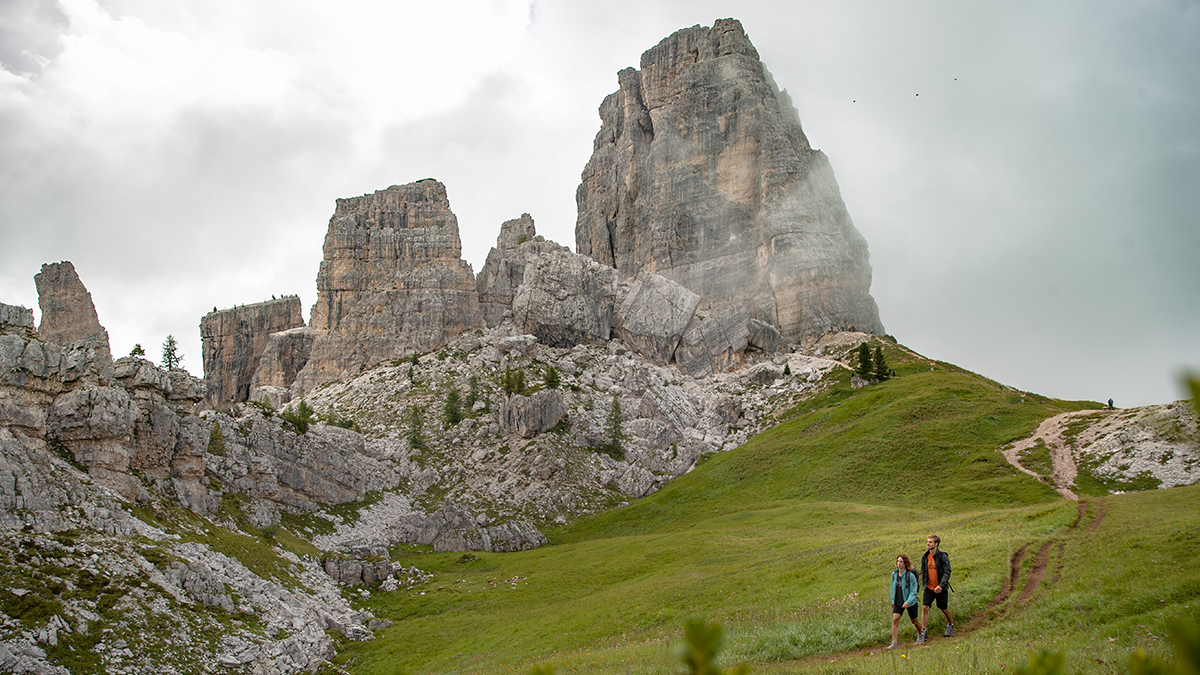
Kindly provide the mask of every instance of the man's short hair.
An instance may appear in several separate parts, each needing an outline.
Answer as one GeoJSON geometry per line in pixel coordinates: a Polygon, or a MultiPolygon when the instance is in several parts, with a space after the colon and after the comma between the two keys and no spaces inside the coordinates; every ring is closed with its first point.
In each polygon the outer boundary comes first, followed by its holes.
{"type": "Polygon", "coordinates": [[[940,547],[940,541],[941,541],[939,536],[935,534],[931,534],[928,538],[933,539],[940,547]]]}

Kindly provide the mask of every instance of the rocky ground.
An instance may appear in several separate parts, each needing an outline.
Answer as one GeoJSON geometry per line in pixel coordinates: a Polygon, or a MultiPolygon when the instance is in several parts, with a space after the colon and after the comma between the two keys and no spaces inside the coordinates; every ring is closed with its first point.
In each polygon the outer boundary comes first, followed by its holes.
{"type": "Polygon", "coordinates": [[[1196,411],[1188,401],[1125,409],[1082,411],[1062,414],[1044,421],[1031,436],[1015,443],[1004,451],[1005,457],[1021,470],[1053,487],[1068,498],[1077,499],[1076,491],[1086,485],[1092,491],[1119,492],[1189,485],[1200,481],[1200,439],[1196,411]]]}
{"type": "Polygon", "coordinates": [[[692,378],[672,367],[656,366],[633,354],[617,340],[602,346],[548,347],[504,324],[494,329],[465,334],[442,351],[369,369],[351,379],[328,384],[311,393],[305,402],[329,418],[353,422],[365,436],[364,452],[392,472],[397,482],[351,523],[337,523],[335,532],[314,539],[322,547],[339,548],[366,541],[385,546],[405,541],[452,549],[472,540],[471,548],[514,549],[544,542],[539,530],[652,493],[669,480],[690,470],[702,455],[735,447],[774,422],[774,414],[817,392],[823,377],[842,364],[800,352],[774,355],[749,352],[741,370],[692,378]],[[422,536],[429,519],[470,525],[446,541],[429,541],[422,536]],[[504,392],[505,376],[525,378],[520,392],[504,392]],[[461,403],[461,420],[454,422],[446,403],[454,395],[461,403]]]}

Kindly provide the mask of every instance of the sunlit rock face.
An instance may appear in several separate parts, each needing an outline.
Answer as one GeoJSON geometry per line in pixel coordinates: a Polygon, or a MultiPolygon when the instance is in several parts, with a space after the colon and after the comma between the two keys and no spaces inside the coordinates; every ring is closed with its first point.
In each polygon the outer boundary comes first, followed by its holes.
{"type": "Polygon", "coordinates": [[[869,293],[871,273],[866,242],[854,226],[844,205],[827,156],[810,146],[788,94],[778,90],[737,20],[718,20],[712,28],[697,26],[676,32],[642,55],[639,70],[629,68],[618,73],[620,90],[605,99],[599,110],[603,122],[577,192],[576,251],[617,269],[623,280],[643,270],[669,277],[701,296],[701,307],[715,309],[741,304],[750,317],[776,326],[785,340],[797,342],[839,325],[853,325],[863,331],[883,333],[877,307],[869,293]]]}
{"type": "Polygon", "coordinates": [[[445,186],[431,178],[353,198],[339,199],[329,225],[317,279],[318,298],[312,309],[310,323],[316,334],[307,363],[294,384],[301,392],[385,361],[442,348],[450,338],[482,324],[474,275],[469,264],[463,261],[457,220],[450,208],[445,186]]]}

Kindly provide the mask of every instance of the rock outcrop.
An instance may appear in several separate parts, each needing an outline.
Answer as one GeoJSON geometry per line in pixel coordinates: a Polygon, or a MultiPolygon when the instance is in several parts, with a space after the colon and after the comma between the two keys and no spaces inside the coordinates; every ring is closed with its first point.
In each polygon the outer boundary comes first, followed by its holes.
{"type": "Polygon", "coordinates": [[[659,275],[643,271],[638,273],[633,283],[624,294],[616,310],[614,321],[614,331],[616,336],[637,353],[655,364],[665,365],[673,361],[676,348],[693,317],[700,300],[699,296],[679,284],[659,275]]]}
{"type": "Polygon", "coordinates": [[[611,337],[613,309],[616,295],[616,271],[589,258],[573,253],[564,247],[555,246],[534,256],[525,265],[522,283],[513,297],[512,312],[514,325],[523,332],[533,335],[543,344],[556,347],[572,347],[578,344],[600,344],[611,337]]]}
{"type": "Polygon", "coordinates": [[[473,270],[462,258],[457,220],[450,207],[444,186],[431,178],[353,198],[339,199],[324,242],[324,257],[317,276],[318,297],[311,313],[310,325],[316,332],[309,359],[297,378],[294,388],[303,391],[385,361],[438,349],[461,332],[482,325],[473,270]]]}
{"type": "Polygon", "coordinates": [[[785,340],[795,343],[840,325],[855,325],[860,331],[883,333],[876,305],[869,293],[871,275],[866,242],[851,222],[826,155],[810,147],[789,96],[778,90],[738,21],[727,19],[678,31],[641,56],[640,70],[626,69],[618,74],[620,90],[606,98],[600,107],[601,127],[577,192],[576,251],[617,269],[624,280],[644,270],[670,278],[701,296],[701,303],[722,308],[739,303],[751,317],[776,326],[785,340]]]}
{"type": "Polygon", "coordinates": [[[308,361],[315,336],[312,328],[296,328],[271,334],[259,359],[259,364],[251,383],[250,400],[258,401],[265,396],[273,407],[279,408],[290,400],[289,388],[308,361]]]}
{"type": "Polygon", "coordinates": [[[38,330],[39,336],[46,341],[61,344],[101,337],[107,342],[107,332],[100,324],[91,296],[82,283],[72,263],[68,261],[44,264],[35,278],[41,312],[41,320],[38,330]]]}
{"type": "Polygon", "coordinates": [[[490,249],[484,265],[476,279],[477,290],[484,324],[490,328],[498,326],[511,309],[513,299],[518,287],[523,283],[525,267],[530,259],[545,251],[556,249],[559,245],[537,236],[533,219],[526,213],[519,218],[503,222],[496,246],[490,249]]]}
{"type": "Polygon", "coordinates": [[[286,296],[282,298],[211,312],[201,319],[200,328],[207,399],[210,405],[249,400],[253,380],[260,363],[260,359],[273,334],[304,326],[300,301],[298,296],[286,296]]]}
{"type": "Polygon", "coordinates": [[[566,413],[566,409],[561,392],[556,389],[543,389],[527,397],[518,394],[508,395],[500,405],[500,425],[505,432],[525,438],[531,438],[552,428],[562,420],[566,413]]]}

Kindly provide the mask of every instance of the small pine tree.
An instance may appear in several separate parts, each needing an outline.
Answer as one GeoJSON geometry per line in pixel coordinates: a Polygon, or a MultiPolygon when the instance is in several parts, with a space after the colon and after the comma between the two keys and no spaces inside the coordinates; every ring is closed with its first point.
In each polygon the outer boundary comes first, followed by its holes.
{"type": "Polygon", "coordinates": [[[451,385],[445,399],[443,407],[443,421],[446,428],[452,427],[458,424],[463,418],[463,414],[460,394],[456,386],[451,385]]]}
{"type": "Polygon", "coordinates": [[[883,354],[881,346],[876,346],[874,354],[874,366],[876,379],[883,381],[889,378],[890,371],[883,354]]]}
{"type": "Polygon", "coordinates": [[[301,399],[294,410],[286,410],[279,414],[281,418],[292,427],[295,432],[299,434],[305,434],[310,426],[315,420],[315,412],[313,408],[307,404],[305,400],[301,399]]]}
{"type": "Polygon", "coordinates": [[[162,346],[162,367],[166,370],[170,371],[180,368],[184,357],[179,353],[177,340],[170,333],[166,338],[162,346]]]}
{"type": "Polygon", "coordinates": [[[792,372],[790,368],[790,363],[786,364],[783,373],[784,376],[788,376],[792,375],[792,372]]]}
{"type": "Polygon", "coordinates": [[[479,389],[479,378],[475,375],[471,375],[469,379],[469,389],[465,404],[466,409],[470,411],[474,409],[475,404],[479,399],[480,394],[479,389]]]}
{"type": "Polygon", "coordinates": [[[410,447],[416,450],[423,450],[427,447],[423,434],[423,417],[424,409],[418,406],[411,407],[406,415],[406,420],[408,428],[407,438],[409,442],[410,447]]]}
{"type": "Polygon", "coordinates": [[[870,348],[866,342],[860,344],[858,351],[859,366],[857,373],[862,379],[870,379],[872,372],[872,357],[870,348]]]}
{"type": "Polygon", "coordinates": [[[145,357],[145,351],[140,343],[136,343],[128,356],[135,357],[145,357]]]}
{"type": "Polygon", "coordinates": [[[626,439],[621,427],[622,415],[619,397],[614,393],[610,410],[606,419],[605,429],[608,440],[599,450],[617,459],[624,458],[623,444],[626,439]]]}
{"type": "Polygon", "coordinates": [[[544,382],[546,386],[551,389],[557,389],[561,384],[560,374],[557,368],[549,364],[544,371],[544,382]]]}

